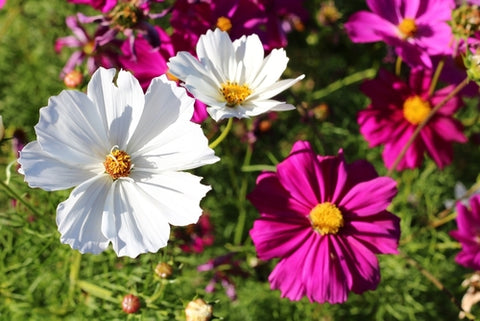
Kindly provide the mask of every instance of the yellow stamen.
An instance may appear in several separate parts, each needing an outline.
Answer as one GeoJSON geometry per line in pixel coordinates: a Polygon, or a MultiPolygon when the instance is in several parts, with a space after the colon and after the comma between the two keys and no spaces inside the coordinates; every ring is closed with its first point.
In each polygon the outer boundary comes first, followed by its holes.
{"type": "Polygon", "coordinates": [[[217,19],[216,27],[218,27],[221,31],[225,31],[228,32],[232,28],[232,24],[230,19],[226,17],[222,16],[217,19]]]}
{"type": "Polygon", "coordinates": [[[113,180],[115,180],[121,177],[128,177],[131,171],[132,166],[131,159],[129,154],[122,150],[117,149],[117,146],[114,146],[111,151],[107,156],[103,164],[105,168],[105,172],[111,176],[113,180]]]}
{"type": "Polygon", "coordinates": [[[245,85],[239,85],[235,82],[227,82],[222,85],[220,90],[226,101],[229,107],[234,107],[244,102],[244,101],[252,92],[248,86],[244,84],[245,85]]]}
{"type": "Polygon", "coordinates": [[[407,98],[403,105],[403,114],[406,120],[410,122],[413,125],[417,125],[425,120],[431,111],[431,107],[428,101],[424,100],[420,97],[416,95],[411,97],[407,98]]]}
{"type": "Polygon", "coordinates": [[[403,39],[411,38],[414,37],[417,31],[417,25],[415,24],[415,20],[411,18],[406,18],[402,20],[398,26],[398,28],[401,34],[403,39]]]}
{"type": "Polygon", "coordinates": [[[89,40],[82,48],[85,55],[90,56],[94,52],[95,48],[95,41],[93,40],[89,40]]]}
{"type": "Polygon", "coordinates": [[[329,202],[325,202],[316,205],[311,211],[309,215],[311,222],[313,228],[322,235],[331,234],[337,234],[340,229],[344,224],[343,216],[340,210],[336,206],[336,205],[329,202]]]}

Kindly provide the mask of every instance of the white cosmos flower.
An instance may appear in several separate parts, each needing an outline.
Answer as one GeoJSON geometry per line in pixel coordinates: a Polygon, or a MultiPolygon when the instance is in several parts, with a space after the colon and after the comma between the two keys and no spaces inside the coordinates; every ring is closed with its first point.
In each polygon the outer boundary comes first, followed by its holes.
{"type": "Polygon", "coordinates": [[[215,32],[210,30],[199,38],[196,49],[198,60],[187,52],[180,52],[167,63],[170,73],[184,82],[187,89],[197,99],[208,105],[207,111],[215,121],[230,117],[244,118],[261,114],[270,111],[281,111],[295,109],[293,105],[270,99],[302,79],[304,75],[291,79],[278,80],[287,67],[288,57],[283,49],[274,49],[268,56],[264,58],[264,50],[261,42],[257,35],[244,36],[232,42],[227,33],[216,28],[215,32]]]}
{"type": "Polygon", "coordinates": [[[104,251],[111,242],[117,255],[135,257],[144,252],[156,252],[167,244],[170,231],[169,224],[181,226],[196,223],[202,212],[199,202],[211,188],[200,183],[201,178],[180,170],[186,170],[213,163],[219,160],[208,146],[208,142],[199,125],[190,122],[194,108],[194,100],[187,96],[185,89],[178,87],[164,76],[153,79],[145,95],[137,80],[128,72],[120,71],[115,81],[116,70],[99,68],[94,74],[88,85],[87,94],[77,91],[67,90],[50,99],[47,106],[41,109],[39,122],[35,127],[37,139],[24,147],[20,156],[21,171],[30,187],[37,187],[50,191],[75,187],[67,200],[57,206],[57,222],[62,242],[81,252],[98,253],[104,251]]]}

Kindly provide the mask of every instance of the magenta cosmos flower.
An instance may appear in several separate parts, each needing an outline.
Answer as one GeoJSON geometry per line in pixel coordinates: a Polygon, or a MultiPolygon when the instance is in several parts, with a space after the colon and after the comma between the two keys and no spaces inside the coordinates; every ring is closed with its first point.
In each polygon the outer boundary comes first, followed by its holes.
{"type": "Polygon", "coordinates": [[[455,239],[461,243],[462,249],[456,256],[455,261],[462,266],[476,270],[480,270],[480,241],[479,237],[480,233],[480,195],[475,195],[470,200],[470,210],[460,202],[457,203],[457,215],[456,220],[458,229],[450,232],[450,235],[455,239]]]}
{"type": "MultiPolygon", "coordinates": [[[[420,69],[412,69],[408,85],[397,77],[383,70],[380,71],[379,76],[375,79],[367,81],[362,85],[361,90],[371,99],[371,103],[366,109],[359,112],[357,119],[360,127],[360,131],[368,142],[370,147],[384,145],[383,158],[386,167],[391,169],[396,159],[420,123],[424,121],[433,107],[443,100],[454,89],[453,85],[445,87],[435,92],[430,97],[428,93],[431,81],[431,71],[420,69]]],[[[449,164],[453,158],[453,142],[464,143],[467,139],[462,132],[463,128],[460,122],[454,119],[453,114],[463,105],[460,97],[454,96],[429,120],[398,165],[396,169],[401,170],[408,168],[416,168],[421,165],[425,152],[433,159],[440,169],[449,164]]]]}
{"type": "Polygon", "coordinates": [[[399,218],[385,210],[397,192],[395,181],[388,177],[379,177],[373,167],[367,161],[357,161],[351,164],[346,164],[341,150],[338,156],[316,156],[308,142],[299,141],[295,143],[289,156],[277,166],[277,172],[264,172],[257,178],[257,186],[247,197],[259,211],[261,215],[255,222],[250,234],[260,259],[266,260],[281,258],[269,277],[272,289],[280,289],[282,297],[297,301],[306,295],[311,302],[341,303],[347,300],[349,291],[357,293],[375,289],[380,281],[379,263],[375,254],[396,254],[400,233],[399,218]]]}
{"type": "Polygon", "coordinates": [[[412,67],[421,66],[432,67],[430,56],[435,55],[445,55],[451,53],[450,41],[452,37],[451,29],[447,23],[451,18],[451,13],[455,6],[454,0],[367,0],[367,4],[372,12],[362,11],[353,14],[345,25],[346,31],[353,42],[364,43],[382,41],[395,48],[396,54],[412,67]]]}

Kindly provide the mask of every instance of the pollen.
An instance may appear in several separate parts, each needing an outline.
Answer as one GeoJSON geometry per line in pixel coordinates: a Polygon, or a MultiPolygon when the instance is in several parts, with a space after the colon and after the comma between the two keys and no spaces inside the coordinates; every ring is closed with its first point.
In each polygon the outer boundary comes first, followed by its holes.
{"type": "Polygon", "coordinates": [[[230,19],[226,17],[222,16],[217,19],[217,21],[216,26],[222,31],[228,32],[232,28],[232,24],[230,19]]]}
{"type": "Polygon", "coordinates": [[[401,34],[403,39],[406,39],[414,37],[417,31],[417,26],[414,19],[410,18],[406,18],[402,20],[398,26],[398,28],[401,34]]]}
{"type": "Polygon", "coordinates": [[[252,92],[248,86],[244,84],[245,85],[239,85],[235,82],[227,82],[222,84],[220,91],[222,94],[229,107],[234,107],[238,105],[243,103],[245,100],[252,92]]]}
{"type": "Polygon", "coordinates": [[[117,26],[121,30],[133,28],[138,24],[143,17],[143,14],[139,7],[138,1],[134,0],[130,0],[132,1],[121,2],[114,8],[110,12],[108,15],[111,20],[112,20],[113,24],[117,26]]]}
{"type": "Polygon", "coordinates": [[[407,98],[403,105],[403,114],[405,119],[413,125],[417,125],[425,120],[428,116],[431,110],[431,107],[428,101],[423,100],[422,98],[417,95],[407,98]]]}
{"type": "Polygon", "coordinates": [[[336,205],[329,202],[325,202],[316,205],[310,212],[309,216],[313,228],[322,235],[331,234],[337,234],[339,230],[343,227],[344,223],[343,215],[336,205]]]}
{"type": "Polygon", "coordinates": [[[115,145],[107,156],[103,164],[105,168],[105,172],[111,176],[113,180],[115,180],[121,177],[129,177],[132,167],[131,159],[129,154],[122,150],[119,150],[115,145]]]}

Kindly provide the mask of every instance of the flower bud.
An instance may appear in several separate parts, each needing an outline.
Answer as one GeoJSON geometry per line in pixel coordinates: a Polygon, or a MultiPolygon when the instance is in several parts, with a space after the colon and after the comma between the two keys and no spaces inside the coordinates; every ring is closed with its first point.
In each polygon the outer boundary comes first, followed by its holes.
{"type": "Polygon", "coordinates": [[[132,294],[127,294],[129,295],[125,295],[122,301],[122,310],[126,313],[130,314],[135,313],[140,309],[140,301],[138,297],[132,294]]]}
{"type": "Polygon", "coordinates": [[[208,304],[201,298],[197,298],[196,300],[190,301],[185,309],[186,321],[207,321],[211,320],[212,316],[213,310],[212,306],[208,304]]]}
{"type": "Polygon", "coordinates": [[[83,80],[83,76],[81,72],[77,70],[73,70],[66,74],[64,78],[64,83],[66,87],[71,88],[76,88],[81,85],[81,84],[83,80]]]}
{"type": "Polygon", "coordinates": [[[156,275],[163,279],[169,278],[172,274],[173,273],[173,269],[171,265],[165,262],[161,262],[160,264],[159,262],[155,268],[155,271],[156,275]]]}

